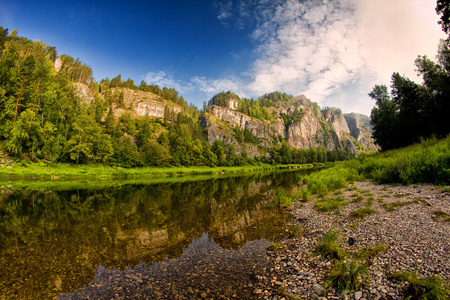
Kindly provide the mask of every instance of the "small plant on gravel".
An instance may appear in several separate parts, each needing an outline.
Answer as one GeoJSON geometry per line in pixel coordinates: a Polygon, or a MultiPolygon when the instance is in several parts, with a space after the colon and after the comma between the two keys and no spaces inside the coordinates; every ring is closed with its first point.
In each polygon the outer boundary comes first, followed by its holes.
{"type": "Polygon", "coordinates": [[[433,219],[436,221],[437,221],[441,218],[442,218],[444,222],[450,222],[450,215],[445,212],[438,210],[440,211],[434,211],[433,214],[434,215],[433,219]]]}
{"type": "Polygon", "coordinates": [[[346,254],[345,249],[341,248],[338,243],[340,239],[340,232],[331,228],[325,235],[322,240],[319,241],[315,248],[315,253],[325,258],[339,260],[343,259],[346,254]]]}
{"type": "Polygon", "coordinates": [[[372,204],[374,200],[373,196],[370,196],[367,200],[367,205],[369,208],[372,204]]]}
{"type": "Polygon", "coordinates": [[[446,193],[450,192],[450,186],[443,186],[445,187],[440,187],[440,190],[442,193],[446,193]]]}
{"type": "Polygon", "coordinates": [[[404,206],[409,205],[412,203],[410,202],[406,202],[396,201],[398,202],[385,203],[383,204],[384,208],[388,211],[395,211],[396,208],[404,206]]]}
{"type": "Polygon", "coordinates": [[[281,244],[277,242],[272,242],[267,249],[268,251],[272,251],[275,252],[279,250],[281,248],[281,244]]]}
{"type": "Polygon", "coordinates": [[[300,195],[303,202],[307,202],[309,200],[310,196],[310,192],[306,189],[302,188],[300,191],[300,195]]]}
{"type": "Polygon", "coordinates": [[[341,291],[347,290],[350,291],[354,290],[362,286],[367,279],[369,275],[368,269],[364,264],[360,264],[355,261],[344,261],[340,260],[335,262],[326,280],[326,287],[332,286],[341,291]]]}
{"type": "Polygon", "coordinates": [[[326,198],[319,200],[315,202],[315,208],[320,212],[327,212],[336,210],[340,207],[345,205],[348,203],[340,196],[336,197],[338,198],[326,198]]]}
{"type": "Polygon", "coordinates": [[[333,194],[334,195],[342,195],[343,193],[341,189],[336,190],[333,194]]]}
{"type": "Polygon", "coordinates": [[[438,276],[427,277],[425,278],[420,278],[416,273],[406,272],[402,272],[400,273],[395,273],[390,276],[392,279],[396,279],[400,281],[409,283],[405,292],[405,299],[433,300],[446,300],[450,299],[450,291],[448,287],[444,281],[438,276]]]}
{"type": "Polygon", "coordinates": [[[357,221],[353,223],[350,227],[350,229],[355,230],[356,230],[360,223],[360,220],[357,220],[357,221]]]}
{"type": "Polygon", "coordinates": [[[297,237],[299,234],[301,229],[299,224],[297,224],[293,229],[290,235],[292,237],[297,237]]]}
{"type": "Polygon", "coordinates": [[[363,207],[365,208],[361,208],[357,209],[350,214],[351,217],[354,218],[363,218],[368,215],[372,214],[376,212],[375,210],[369,207],[363,207]]]}
{"type": "Polygon", "coordinates": [[[370,259],[385,251],[388,247],[386,244],[374,244],[376,245],[367,246],[362,248],[357,252],[354,255],[354,257],[360,260],[365,260],[370,259]]]}

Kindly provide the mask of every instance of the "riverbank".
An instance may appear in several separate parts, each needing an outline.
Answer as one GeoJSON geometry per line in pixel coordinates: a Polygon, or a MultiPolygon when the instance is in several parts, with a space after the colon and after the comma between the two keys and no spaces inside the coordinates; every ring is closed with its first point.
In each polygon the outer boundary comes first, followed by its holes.
{"type": "MultiPolygon", "coordinates": [[[[330,198],[339,199],[341,205],[321,213],[320,197],[312,198],[305,202],[298,201],[291,207],[294,223],[298,230],[298,236],[280,241],[278,250],[268,252],[272,265],[270,270],[254,293],[262,299],[404,299],[409,284],[398,279],[409,272],[417,273],[419,278],[431,278],[436,275],[444,280],[442,287],[449,288],[450,274],[450,191],[431,185],[376,185],[370,182],[356,182],[347,187],[336,190],[330,198]],[[344,275],[353,272],[337,268],[339,261],[325,258],[317,253],[317,245],[329,231],[339,233],[337,243],[343,254],[343,265],[363,266],[367,271],[368,276],[356,277],[354,291],[344,291],[336,287],[337,280],[332,281],[329,275],[333,272],[339,276],[339,271],[344,275]],[[364,277],[365,283],[360,282],[364,277]]],[[[439,282],[431,282],[436,287],[439,291],[439,282]]]]}
{"type": "Polygon", "coordinates": [[[228,167],[210,167],[206,166],[190,167],[153,167],[131,168],[124,168],[115,166],[97,165],[80,165],[57,163],[35,163],[27,164],[10,162],[6,163],[0,163],[0,178],[13,179],[74,179],[97,178],[128,178],[166,176],[201,175],[250,172],[263,171],[293,169],[309,168],[331,166],[335,163],[295,165],[297,164],[281,165],[276,165],[264,164],[240,166],[228,167]]]}

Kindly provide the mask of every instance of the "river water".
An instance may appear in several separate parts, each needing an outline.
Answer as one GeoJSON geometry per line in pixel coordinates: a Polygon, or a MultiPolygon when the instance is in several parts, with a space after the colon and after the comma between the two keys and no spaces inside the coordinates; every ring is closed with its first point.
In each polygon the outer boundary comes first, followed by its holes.
{"type": "Polygon", "coordinates": [[[287,214],[272,204],[280,188],[289,191],[296,186],[303,171],[281,171],[273,173],[248,173],[238,175],[155,178],[151,180],[19,181],[0,182],[0,299],[159,299],[232,298],[251,299],[260,274],[269,267],[266,252],[267,247],[286,233],[287,214]]]}

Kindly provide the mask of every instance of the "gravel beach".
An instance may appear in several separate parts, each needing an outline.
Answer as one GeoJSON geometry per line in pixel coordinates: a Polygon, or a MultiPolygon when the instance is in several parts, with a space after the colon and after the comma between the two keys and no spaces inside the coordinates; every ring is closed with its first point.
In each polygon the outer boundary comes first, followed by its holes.
{"type": "Polygon", "coordinates": [[[263,288],[254,291],[263,299],[402,299],[406,284],[390,279],[389,274],[404,271],[416,272],[421,277],[439,275],[448,285],[450,277],[450,193],[444,192],[435,185],[376,185],[370,182],[357,182],[342,190],[340,195],[348,204],[340,207],[338,211],[318,212],[314,206],[314,199],[304,202],[295,202],[291,209],[294,225],[299,225],[300,231],[299,236],[281,241],[279,250],[268,253],[273,264],[268,275],[264,278],[267,285],[263,288]],[[359,290],[348,292],[341,292],[331,288],[325,289],[325,279],[333,264],[314,254],[314,249],[318,242],[330,228],[339,230],[342,238],[340,245],[350,253],[354,253],[366,246],[382,245],[385,249],[367,262],[369,274],[368,282],[359,290]],[[361,218],[357,218],[350,215],[356,210],[368,206],[368,201],[374,212],[361,218]],[[351,247],[348,242],[351,237],[355,241],[351,247]]]}

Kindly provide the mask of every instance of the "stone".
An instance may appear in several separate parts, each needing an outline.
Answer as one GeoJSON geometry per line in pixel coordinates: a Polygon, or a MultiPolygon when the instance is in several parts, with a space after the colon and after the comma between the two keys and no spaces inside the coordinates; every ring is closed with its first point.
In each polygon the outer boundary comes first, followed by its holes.
{"type": "Polygon", "coordinates": [[[319,284],[314,284],[313,287],[314,290],[317,295],[322,295],[324,292],[324,288],[319,284]]]}
{"type": "Polygon", "coordinates": [[[256,289],[253,291],[254,292],[252,293],[257,295],[262,294],[262,290],[260,289],[256,289]]]}
{"type": "Polygon", "coordinates": [[[358,300],[362,298],[362,294],[364,294],[360,291],[355,292],[355,296],[354,294],[355,300],[358,300]]]}

